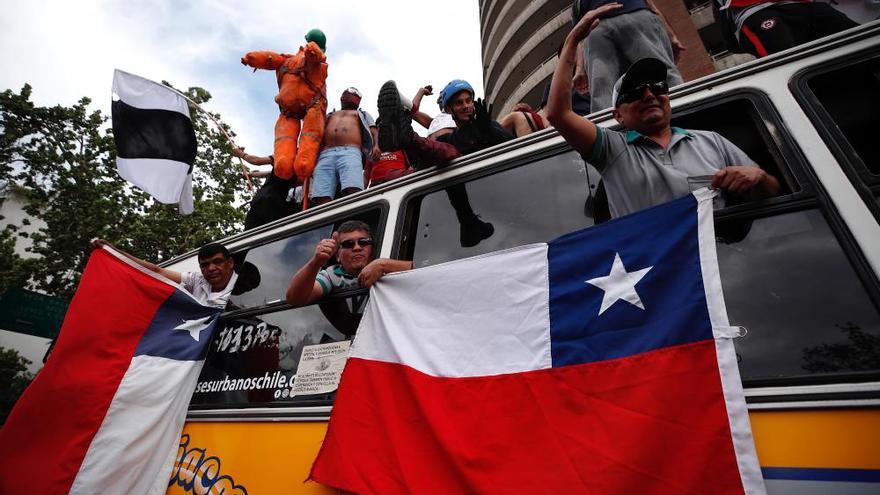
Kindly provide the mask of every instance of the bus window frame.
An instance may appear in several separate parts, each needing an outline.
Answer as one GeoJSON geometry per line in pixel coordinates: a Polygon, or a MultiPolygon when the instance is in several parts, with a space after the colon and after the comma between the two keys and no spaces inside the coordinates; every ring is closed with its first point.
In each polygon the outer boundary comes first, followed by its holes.
{"type": "Polygon", "coordinates": [[[870,173],[867,166],[849,140],[842,132],[823,104],[808,85],[813,78],[856,65],[874,59],[880,60],[880,48],[873,47],[861,51],[804,68],[795,73],[789,83],[789,89],[810,122],[820,136],[863,201],[876,220],[880,223],[880,203],[874,189],[880,189],[880,177],[870,173]]]}

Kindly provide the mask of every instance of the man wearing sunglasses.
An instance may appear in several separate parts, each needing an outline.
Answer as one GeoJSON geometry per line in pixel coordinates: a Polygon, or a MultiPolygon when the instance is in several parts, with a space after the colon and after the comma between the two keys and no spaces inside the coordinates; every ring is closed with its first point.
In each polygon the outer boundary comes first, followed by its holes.
{"type": "Polygon", "coordinates": [[[719,134],[708,131],[688,130],[671,127],[671,109],[669,101],[666,65],[660,60],[647,58],[636,61],[615,84],[612,91],[613,116],[626,130],[618,131],[598,127],[592,122],[575,114],[571,108],[571,82],[577,44],[610,6],[604,6],[587,13],[566,38],[553,79],[547,110],[548,119],[572,147],[601,173],[606,187],[611,215],[617,217],[690,194],[688,178],[711,176],[711,187],[748,199],[757,199],[774,196],[780,187],[778,181],[758,167],[743,151],[719,134]]]}
{"type": "Polygon", "coordinates": [[[316,247],[314,256],[293,276],[286,293],[286,301],[295,306],[307,305],[335,292],[346,289],[368,288],[385,274],[412,269],[412,261],[383,258],[374,260],[374,242],[369,225],[362,221],[344,221],[330,238],[321,240],[316,247]],[[325,268],[324,266],[334,255],[339,262],[325,268]]]}

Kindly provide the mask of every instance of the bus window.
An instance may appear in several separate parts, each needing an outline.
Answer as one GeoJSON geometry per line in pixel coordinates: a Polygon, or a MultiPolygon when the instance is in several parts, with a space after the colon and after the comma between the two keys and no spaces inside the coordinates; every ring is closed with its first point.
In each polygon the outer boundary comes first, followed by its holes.
{"type": "Polygon", "coordinates": [[[362,220],[374,228],[379,224],[380,212],[377,208],[341,220],[335,224],[325,225],[272,242],[234,253],[233,256],[239,265],[250,265],[240,271],[238,285],[244,284],[243,278],[247,277],[254,278],[253,272],[256,271],[256,287],[252,281],[244,286],[248,289],[244,291],[234,290],[226,311],[261,307],[269,304],[282,302],[292,275],[314,255],[315,247],[321,239],[330,237],[336,224],[346,220],[362,220]]]}
{"type": "MultiPolygon", "coordinates": [[[[322,239],[330,236],[333,226],[327,225],[297,234],[297,235],[259,246],[243,252],[243,262],[252,265],[258,271],[259,283],[255,288],[231,297],[227,310],[258,307],[275,302],[283,301],[284,295],[293,273],[314,254],[315,245],[322,239]]],[[[237,262],[242,259],[242,252],[234,254],[237,262]]],[[[247,276],[246,270],[240,277],[247,276]]],[[[248,267],[249,271],[255,269],[248,267]]]]}
{"type": "Polygon", "coordinates": [[[412,244],[414,266],[419,267],[535,242],[542,242],[562,234],[594,224],[594,215],[601,206],[595,197],[600,175],[590,166],[586,165],[576,152],[568,152],[533,162],[526,165],[467,182],[466,189],[468,200],[473,210],[485,222],[492,223],[493,234],[472,247],[462,247],[461,228],[446,191],[441,189],[417,198],[410,203],[410,208],[417,207],[417,218],[411,217],[410,229],[414,236],[412,244]]]}
{"type": "MultiPolygon", "coordinates": [[[[193,408],[237,407],[278,402],[305,405],[317,405],[329,403],[334,393],[291,396],[292,387],[305,346],[341,341],[346,339],[346,335],[332,324],[318,304],[252,316],[225,318],[218,327],[192,400],[193,408]]],[[[362,305],[366,295],[355,295],[334,300],[342,304],[362,305]]]]}
{"type": "MultiPolygon", "coordinates": [[[[880,150],[875,143],[876,129],[880,128],[880,57],[876,57],[832,69],[822,69],[803,77],[802,90],[808,94],[808,98],[802,98],[807,106],[812,108],[824,136],[856,187],[867,202],[880,206],[880,150]]],[[[880,219],[880,208],[874,208],[875,215],[880,219]]]]}
{"type": "Polygon", "coordinates": [[[762,117],[752,99],[739,96],[735,96],[713,104],[710,110],[700,105],[696,110],[688,109],[677,111],[672,120],[671,125],[686,129],[705,130],[719,133],[743,151],[764,170],[778,179],[780,186],[779,196],[792,192],[794,180],[786,173],[782,160],[775,151],[782,140],[771,121],[762,117]],[[721,114],[724,118],[718,119],[721,114]]]}
{"type": "MultiPolygon", "coordinates": [[[[821,373],[880,371],[880,317],[820,211],[812,208],[800,211],[751,219],[748,231],[741,241],[728,244],[718,243],[717,250],[721,278],[731,324],[743,326],[749,330],[746,336],[734,341],[740,363],[740,372],[745,381],[821,373]]],[[[715,223],[719,226],[742,221],[722,219],[715,223]]]]}

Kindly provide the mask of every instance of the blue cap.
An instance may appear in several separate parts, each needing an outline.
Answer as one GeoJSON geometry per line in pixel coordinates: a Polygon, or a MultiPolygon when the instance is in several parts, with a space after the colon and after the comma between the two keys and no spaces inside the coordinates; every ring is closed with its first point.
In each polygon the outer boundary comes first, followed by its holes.
{"type": "Polygon", "coordinates": [[[475,95],[474,89],[472,87],[466,80],[457,79],[449,82],[441,92],[443,103],[443,107],[444,109],[448,108],[449,102],[456,94],[462,91],[469,91],[472,97],[475,95]]]}

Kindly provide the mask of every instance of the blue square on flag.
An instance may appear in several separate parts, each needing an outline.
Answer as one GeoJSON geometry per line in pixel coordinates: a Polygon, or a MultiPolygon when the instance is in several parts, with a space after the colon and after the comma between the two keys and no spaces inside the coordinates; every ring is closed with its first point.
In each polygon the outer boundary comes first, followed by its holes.
{"type": "Polygon", "coordinates": [[[706,303],[700,263],[697,212],[692,198],[619,218],[614,222],[568,234],[549,243],[548,255],[550,278],[550,318],[554,365],[577,364],[616,358],[667,346],[703,340],[713,336],[706,303]]]}

